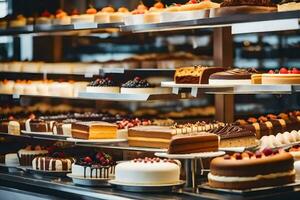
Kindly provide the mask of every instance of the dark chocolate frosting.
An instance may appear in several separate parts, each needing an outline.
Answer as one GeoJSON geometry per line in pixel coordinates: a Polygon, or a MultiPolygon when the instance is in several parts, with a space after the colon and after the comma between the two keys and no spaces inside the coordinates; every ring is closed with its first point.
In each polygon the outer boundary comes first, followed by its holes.
{"type": "Polygon", "coordinates": [[[242,127],[232,124],[228,124],[223,127],[219,127],[214,129],[208,132],[210,132],[218,135],[222,138],[220,139],[225,139],[238,137],[255,136],[255,133],[242,127]]]}
{"type": "Polygon", "coordinates": [[[271,0],[225,0],[223,1],[225,2],[221,3],[221,7],[234,6],[265,6],[274,7],[277,5],[271,0]]]}
{"type": "Polygon", "coordinates": [[[235,68],[237,69],[226,70],[228,71],[215,73],[209,77],[211,78],[209,79],[251,79],[251,75],[254,74],[258,73],[258,71],[254,69],[241,69],[235,68]]]}

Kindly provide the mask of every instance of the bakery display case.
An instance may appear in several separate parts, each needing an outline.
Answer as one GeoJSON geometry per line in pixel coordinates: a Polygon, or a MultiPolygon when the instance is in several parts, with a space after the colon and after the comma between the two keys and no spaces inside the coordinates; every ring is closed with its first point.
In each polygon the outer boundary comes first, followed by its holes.
{"type": "Polygon", "coordinates": [[[299,29],[300,9],[298,0],[249,0],[173,1],[169,0],[155,1],[96,1],[61,0],[49,1],[0,0],[0,49],[0,192],[5,198],[60,199],[218,199],[299,199],[300,104],[299,29]]]}

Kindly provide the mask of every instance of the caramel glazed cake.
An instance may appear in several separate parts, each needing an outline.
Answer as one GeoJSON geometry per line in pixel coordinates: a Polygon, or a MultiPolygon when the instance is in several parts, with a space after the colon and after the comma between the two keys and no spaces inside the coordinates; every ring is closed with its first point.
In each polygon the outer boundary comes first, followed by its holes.
{"type": "Polygon", "coordinates": [[[210,172],[208,175],[209,185],[214,188],[233,189],[241,190],[242,189],[247,189],[272,186],[281,185],[292,183],[295,181],[295,177],[294,162],[292,155],[283,151],[279,152],[271,149],[265,149],[261,152],[259,151],[254,154],[253,152],[236,153],[231,156],[227,155],[213,159],[210,165],[210,172]]]}

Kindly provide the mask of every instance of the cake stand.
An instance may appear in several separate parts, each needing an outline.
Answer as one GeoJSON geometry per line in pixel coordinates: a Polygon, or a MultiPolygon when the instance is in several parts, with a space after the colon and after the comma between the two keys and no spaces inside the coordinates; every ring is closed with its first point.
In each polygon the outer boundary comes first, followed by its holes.
{"type": "Polygon", "coordinates": [[[212,158],[224,155],[226,153],[223,151],[217,151],[215,152],[203,152],[199,153],[183,154],[177,154],[159,153],[155,153],[155,156],[166,158],[184,160],[185,164],[186,182],[186,187],[190,187],[194,190],[198,189],[197,188],[196,183],[196,167],[197,161],[199,158],[200,164],[200,171],[201,175],[204,175],[204,172],[209,170],[205,169],[203,163],[203,159],[208,158],[212,158]]]}

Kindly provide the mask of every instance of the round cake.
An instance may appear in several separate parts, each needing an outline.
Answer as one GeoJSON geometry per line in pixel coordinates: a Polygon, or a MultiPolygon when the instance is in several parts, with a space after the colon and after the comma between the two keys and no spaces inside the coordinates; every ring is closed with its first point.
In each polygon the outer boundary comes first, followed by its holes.
{"type": "Polygon", "coordinates": [[[106,77],[107,78],[101,78],[97,79],[94,81],[90,82],[86,88],[87,93],[88,92],[97,93],[119,93],[120,91],[120,87],[115,84],[110,78],[106,77]]]}
{"type": "Polygon", "coordinates": [[[112,175],[114,174],[115,162],[113,161],[111,156],[102,152],[100,152],[96,154],[91,156],[87,156],[83,158],[77,159],[76,163],[72,164],[72,176],[74,176],[84,178],[92,178],[107,179],[112,175]]]}
{"type": "Polygon", "coordinates": [[[275,71],[271,70],[266,74],[262,74],[262,84],[300,84],[300,70],[296,68],[291,69],[283,68],[279,69],[281,70],[275,71]]]}
{"type": "Polygon", "coordinates": [[[213,159],[210,165],[210,172],[208,176],[209,185],[214,188],[233,189],[247,189],[280,185],[288,184],[294,182],[295,178],[294,161],[292,155],[283,151],[280,152],[267,148],[262,151],[257,151],[255,154],[251,152],[236,153],[231,156],[227,155],[213,159]]]}
{"type": "Polygon", "coordinates": [[[254,69],[233,69],[223,72],[219,72],[212,74],[209,78],[209,84],[222,85],[227,84],[231,85],[240,84],[238,85],[245,84],[251,84],[251,75],[256,73],[258,72],[254,69]]]}
{"type": "Polygon", "coordinates": [[[18,151],[18,155],[21,167],[22,166],[31,166],[32,164],[32,162],[35,157],[47,155],[48,154],[48,150],[43,149],[41,146],[36,146],[34,147],[30,145],[23,149],[22,149],[18,151]]]}
{"type": "Polygon", "coordinates": [[[123,84],[122,85],[121,89],[121,93],[126,94],[153,94],[157,93],[157,92],[156,88],[151,85],[150,83],[145,80],[143,80],[139,77],[136,77],[132,80],[130,80],[123,84]]]}
{"type": "Polygon", "coordinates": [[[44,156],[40,156],[33,159],[32,164],[33,169],[37,170],[48,171],[71,171],[72,163],[76,162],[74,158],[66,158],[62,152],[59,153],[55,152],[52,157],[44,156]]]}
{"type": "Polygon", "coordinates": [[[179,163],[173,160],[164,159],[156,158],[146,158],[144,159],[135,159],[130,161],[119,163],[116,167],[115,181],[122,183],[128,184],[147,185],[170,184],[178,183],[180,179],[180,168],[179,163]]]}

